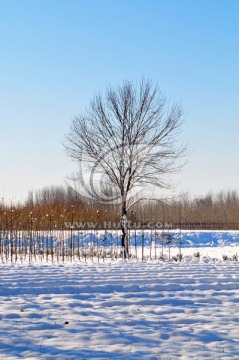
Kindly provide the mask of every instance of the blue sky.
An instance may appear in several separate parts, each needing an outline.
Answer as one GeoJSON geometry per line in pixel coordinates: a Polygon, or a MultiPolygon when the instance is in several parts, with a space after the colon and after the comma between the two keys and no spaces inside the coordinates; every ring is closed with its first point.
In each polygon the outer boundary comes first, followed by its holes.
{"type": "Polygon", "coordinates": [[[66,156],[62,144],[73,116],[81,112],[98,90],[104,91],[108,84],[119,85],[124,79],[138,81],[143,76],[157,82],[168,97],[181,102],[186,114],[182,137],[183,141],[189,142],[191,152],[188,158],[188,163],[180,175],[174,176],[173,181],[178,184],[177,191],[187,191],[194,195],[199,195],[207,192],[231,189],[239,190],[239,168],[237,160],[239,152],[239,106],[238,102],[239,86],[239,0],[119,0],[0,0],[0,122],[1,128],[0,155],[0,197],[17,199],[25,196],[29,190],[52,184],[64,184],[65,179],[76,167],[66,156]]]}

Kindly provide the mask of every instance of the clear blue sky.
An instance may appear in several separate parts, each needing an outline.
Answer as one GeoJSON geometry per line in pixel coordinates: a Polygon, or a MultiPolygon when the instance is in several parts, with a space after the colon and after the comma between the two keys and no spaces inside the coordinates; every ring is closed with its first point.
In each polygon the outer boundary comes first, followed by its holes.
{"type": "Polygon", "coordinates": [[[62,143],[73,116],[83,110],[96,91],[105,89],[108,84],[119,84],[126,79],[136,81],[143,76],[153,79],[172,100],[180,100],[187,114],[181,139],[190,142],[191,153],[187,165],[181,174],[173,179],[178,183],[178,190],[184,190],[195,194],[203,194],[210,190],[239,189],[239,168],[238,164],[239,140],[239,0],[28,0],[0,0],[0,122],[1,128],[0,155],[0,197],[17,198],[26,195],[29,190],[52,184],[64,184],[65,177],[71,173],[76,166],[65,155],[62,143]]]}

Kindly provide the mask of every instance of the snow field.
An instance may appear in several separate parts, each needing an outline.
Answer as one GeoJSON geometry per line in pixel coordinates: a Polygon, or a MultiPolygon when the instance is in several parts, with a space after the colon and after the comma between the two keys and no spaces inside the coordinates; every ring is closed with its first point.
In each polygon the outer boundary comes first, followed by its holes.
{"type": "Polygon", "coordinates": [[[59,265],[49,264],[22,266],[5,265],[1,267],[0,306],[0,359],[62,360],[97,359],[211,359],[239,359],[239,329],[238,325],[239,295],[239,267],[237,261],[202,262],[196,258],[197,262],[127,262],[123,263],[113,262],[106,264],[83,263],[59,265]]]}
{"type": "MultiPolygon", "coordinates": [[[[122,260],[122,250],[120,246],[120,232],[111,231],[111,232],[100,231],[74,231],[72,234],[68,231],[55,231],[50,235],[44,231],[40,233],[30,235],[23,232],[19,232],[17,237],[9,238],[10,234],[6,234],[1,238],[0,255],[0,264],[3,266],[12,262],[18,265],[26,265],[30,263],[64,263],[69,261],[74,262],[98,262],[102,263],[122,260]]],[[[181,250],[183,257],[182,261],[195,261],[195,254],[198,253],[202,262],[221,260],[227,258],[233,260],[239,260],[239,231],[209,231],[185,230],[181,231],[177,230],[153,232],[138,230],[130,232],[129,251],[131,260],[168,260],[178,255],[181,250]],[[170,233],[171,239],[171,244],[167,243],[167,237],[170,233]]]]}

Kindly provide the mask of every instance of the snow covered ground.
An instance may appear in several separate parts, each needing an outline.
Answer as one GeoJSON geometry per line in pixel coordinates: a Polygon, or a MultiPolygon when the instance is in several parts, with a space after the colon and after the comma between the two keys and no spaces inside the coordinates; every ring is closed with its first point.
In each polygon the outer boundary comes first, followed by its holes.
{"type": "Polygon", "coordinates": [[[229,258],[239,252],[238,245],[229,242],[216,246],[200,246],[186,247],[182,248],[183,262],[167,261],[135,261],[123,262],[109,261],[104,263],[78,262],[55,264],[41,262],[23,265],[6,263],[1,265],[0,274],[0,359],[63,360],[104,359],[173,359],[239,359],[239,261],[222,260],[222,255],[227,254],[229,258]],[[197,251],[201,252],[199,258],[192,255],[197,251]]]}
{"type": "MultiPolygon", "coordinates": [[[[1,234],[0,239],[0,264],[12,262],[21,265],[32,263],[49,261],[50,262],[64,262],[73,255],[73,261],[77,260],[82,261],[94,261],[105,262],[119,259],[122,255],[120,231],[97,230],[71,231],[56,230],[51,232],[45,231],[29,232],[5,233],[1,234]]],[[[190,261],[189,257],[194,260],[194,254],[198,253],[206,262],[206,257],[222,260],[222,257],[238,258],[239,252],[239,231],[204,231],[186,230],[182,231],[176,230],[155,231],[147,230],[142,231],[138,230],[131,230],[129,240],[129,249],[130,257],[140,260],[154,260],[162,258],[168,260],[182,252],[183,256],[183,260],[190,261]]]]}

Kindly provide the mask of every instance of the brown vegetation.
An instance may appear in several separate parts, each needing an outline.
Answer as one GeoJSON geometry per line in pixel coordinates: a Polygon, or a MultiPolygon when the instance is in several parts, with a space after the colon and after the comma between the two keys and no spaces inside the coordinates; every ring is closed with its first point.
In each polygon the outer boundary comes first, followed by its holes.
{"type": "MultiPolygon", "coordinates": [[[[0,203],[0,230],[28,230],[33,229],[38,230],[62,230],[67,228],[66,224],[72,224],[77,222],[96,223],[96,228],[103,228],[104,222],[109,226],[110,222],[115,224],[121,221],[120,205],[110,204],[105,204],[95,201],[89,201],[82,197],[70,187],[47,187],[34,193],[30,192],[27,199],[22,203],[13,204],[0,203]]],[[[142,201],[138,203],[130,209],[128,219],[137,228],[150,222],[155,223],[173,223],[173,228],[192,229],[239,229],[239,195],[234,191],[228,191],[219,193],[214,195],[210,193],[205,196],[198,198],[191,198],[188,196],[179,197],[175,199],[165,201],[142,201]]]]}

